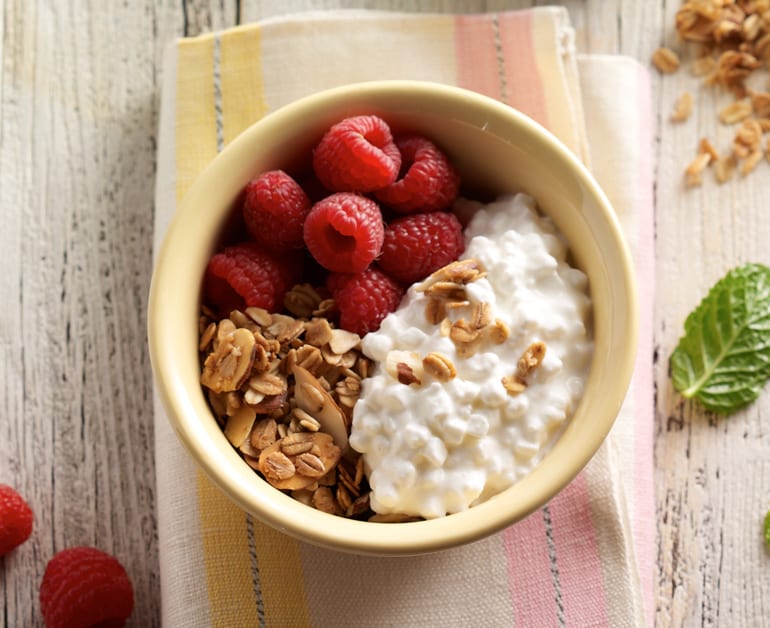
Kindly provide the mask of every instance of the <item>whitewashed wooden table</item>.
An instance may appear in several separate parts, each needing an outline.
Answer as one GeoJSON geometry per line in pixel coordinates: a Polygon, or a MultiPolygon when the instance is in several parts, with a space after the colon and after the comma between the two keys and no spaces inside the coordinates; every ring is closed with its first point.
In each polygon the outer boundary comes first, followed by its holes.
{"type": "MultiPolygon", "coordinates": [[[[40,625],[37,592],[46,560],[58,549],[77,544],[93,544],[117,555],[128,569],[137,593],[132,626],[159,625],[159,594],[152,422],[151,375],[145,340],[145,312],[150,279],[156,134],[162,50],[171,39],[288,12],[335,8],[475,12],[525,7],[543,2],[469,0],[371,1],[325,0],[136,0],[129,2],[3,0],[0,12],[0,245],[4,267],[0,275],[0,481],[16,486],[33,503],[37,530],[27,546],[0,562],[0,627],[13,628],[40,625]]],[[[701,188],[685,191],[681,174],[702,135],[726,145],[732,133],[718,124],[714,111],[726,97],[698,87],[696,80],[682,71],[663,80],[653,73],[653,102],[658,113],[655,138],[657,295],[655,324],[656,388],[655,452],[658,547],[655,620],[659,626],[770,626],[770,556],[761,542],[761,517],[770,506],[770,392],[748,409],[727,419],[714,420],[672,394],[667,363],[688,312],[727,269],[746,261],[770,263],[770,220],[765,209],[770,193],[770,168],[765,161],[750,177],[719,187],[710,180],[701,188]],[[685,125],[672,125],[667,119],[676,96],[685,89],[696,92],[696,115],[685,125]]],[[[646,63],[660,44],[678,46],[672,25],[680,1],[576,0],[565,2],[577,31],[579,51],[628,54],[646,63]]]]}

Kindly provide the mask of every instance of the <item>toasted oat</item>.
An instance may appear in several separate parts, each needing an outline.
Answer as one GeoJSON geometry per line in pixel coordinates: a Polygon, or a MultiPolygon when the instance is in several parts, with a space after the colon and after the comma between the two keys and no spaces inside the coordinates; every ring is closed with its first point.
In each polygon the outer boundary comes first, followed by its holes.
{"type": "Polygon", "coordinates": [[[460,318],[452,324],[449,335],[450,339],[457,345],[472,343],[478,339],[480,335],[479,329],[471,323],[467,322],[464,318],[460,318]]]}
{"type": "Polygon", "coordinates": [[[761,126],[755,119],[747,119],[742,122],[735,135],[733,145],[733,152],[740,158],[745,158],[759,149],[763,133],[761,126]]]}
{"type": "Polygon", "coordinates": [[[698,77],[705,76],[714,71],[716,67],[716,60],[711,56],[703,56],[694,60],[691,66],[691,72],[693,75],[698,77]]]}
{"type": "Polygon", "coordinates": [[[517,373],[523,378],[528,377],[535,369],[539,367],[543,360],[546,352],[546,346],[544,342],[536,341],[529,345],[518,361],[517,366],[517,373]]]}
{"type": "Polygon", "coordinates": [[[730,180],[734,173],[737,164],[737,160],[733,154],[722,156],[715,162],[715,176],[718,183],[724,183],[730,180]]]}
{"type": "Polygon", "coordinates": [[[258,450],[263,450],[275,443],[277,436],[277,424],[274,418],[268,417],[261,420],[255,424],[251,432],[250,439],[251,446],[258,450]]]}
{"type": "Polygon", "coordinates": [[[306,452],[310,452],[314,445],[313,432],[301,432],[297,431],[288,435],[281,439],[280,444],[281,451],[288,456],[297,456],[306,452]]]}
{"type": "Polygon", "coordinates": [[[675,122],[682,122],[687,120],[691,116],[693,109],[693,98],[691,92],[683,92],[676,101],[671,116],[671,120],[675,122]]]}
{"type": "Polygon", "coordinates": [[[340,507],[343,511],[347,512],[352,505],[353,501],[351,496],[347,489],[343,485],[339,485],[336,490],[335,495],[336,500],[340,507]]]}
{"type": "Polygon", "coordinates": [[[705,152],[701,152],[696,157],[687,167],[685,171],[686,180],[687,184],[691,186],[701,184],[701,173],[711,161],[711,156],[705,152]]]}
{"type": "Polygon", "coordinates": [[[476,329],[480,330],[487,326],[491,321],[491,313],[490,304],[485,302],[475,302],[473,306],[470,323],[476,329]]]}
{"type": "Polygon", "coordinates": [[[295,475],[296,470],[294,465],[287,455],[280,451],[274,451],[267,455],[261,469],[266,478],[272,483],[290,479],[295,475]]]}
{"type": "Polygon", "coordinates": [[[455,367],[451,360],[446,356],[437,352],[431,352],[423,358],[423,369],[436,379],[440,381],[448,381],[456,376],[457,372],[455,367]]]}
{"type": "Polygon", "coordinates": [[[439,324],[446,316],[446,308],[444,300],[437,298],[428,298],[425,309],[425,317],[428,323],[433,324],[439,324]]]}
{"type": "Polygon", "coordinates": [[[757,148],[745,159],[741,165],[741,175],[745,176],[752,172],[760,161],[763,158],[764,154],[761,148],[757,148]]]}
{"type": "Polygon", "coordinates": [[[654,50],[652,57],[652,64],[662,73],[674,73],[679,67],[680,63],[678,55],[671,48],[662,47],[654,50]]]}
{"type": "Polygon", "coordinates": [[[287,292],[284,298],[284,305],[289,312],[300,318],[310,318],[322,302],[322,298],[318,291],[310,284],[305,283],[295,285],[287,292]]]}
{"type": "Polygon", "coordinates": [[[492,342],[496,344],[501,344],[507,340],[510,335],[510,331],[507,325],[501,319],[497,319],[486,328],[487,335],[492,342]]]}
{"type": "Polygon", "coordinates": [[[504,387],[509,394],[514,396],[526,391],[526,381],[525,383],[517,373],[513,375],[505,376],[501,380],[504,387]]]}
{"type": "Polygon", "coordinates": [[[453,262],[443,267],[432,274],[431,278],[441,281],[446,281],[454,283],[465,284],[470,283],[486,276],[486,270],[481,262],[473,258],[469,258],[453,262]]]}
{"type": "Polygon", "coordinates": [[[465,289],[463,284],[449,281],[437,281],[432,283],[423,289],[426,295],[439,298],[459,300],[465,300],[465,289]]]}
{"type": "Polygon", "coordinates": [[[217,329],[217,325],[214,321],[209,322],[200,336],[199,347],[199,351],[203,352],[208,349],[216,334],[217,329]]]}
{"type": "Polygon", "coordinates": [[[271,323],[267,326],[266,331],[280,344],[288,343],[301,335],[305,330],[305,326],[303,322],[290,316],[279,314],[273,314],[271,318],[271,323]]]}
{"type": "Polygon", "coordinates": [[[312,312],[312,316],[317,317],[331,318],[333,314],[337,313],[338,308],[336,302],[333,298],[329,298],[322,300],[318,307],[312,312]]]}
{"type": "Polygon", "coordinates": [[[338,464],[341,454],[340,448],[335,445],[330,435],[321,432],[311,433],[288,434],[260,453],[258,464],[258,468],[268,482],[278,489],[285,490],[307,489],[329,470],[338,464]],[[286,453],[293,451],[292,446],[298,441],[302,443],[310,442],[311,448],[298,454],[286,453]],[[324,471],[318,475],[320,464],[316,461],[309,458],[306,454],[317,457],[323,465],[324,471]],[[283,442],[289,439],[289,446],[283,442]],[[303,440],[296,439],[300,434],[303,440]]]}
{"type": "Polygon", "coordinates": [[[710,141],[706,138],[702,138],[699,144],[698,153],[706,153],[711,157],[710,161],[716,161],[719,157],[719,153],[710,141]]]}
{"type": "Polygon", "coordinates": [[[295,461],[296,472],[306,477],[319,478],[325,475],[327,470],[322,459],[317,455],[308,451],[298,455],[295,461]]]}
{"type": "Polygon", "coordinates": [[[718,113],[720,121],[725,124],[734,124],[743,120],[752,114],[752,104],[750,99],[742,99],[733,102],[720,109],[719,113],[718,113]]]}

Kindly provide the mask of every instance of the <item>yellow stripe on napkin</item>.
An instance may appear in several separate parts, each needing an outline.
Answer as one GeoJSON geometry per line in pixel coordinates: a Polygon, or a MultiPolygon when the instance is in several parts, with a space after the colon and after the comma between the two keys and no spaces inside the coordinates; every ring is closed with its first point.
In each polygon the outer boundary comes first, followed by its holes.
{"type": "Polygon", "coordinates": [[[259,55],[261,44],[261,29],[257,27],[230,30],[221,36],[220,47],[220,65],[228,70],[220,74],[221,95],[223,116],[223,139],[225,146],[246,128],[267,113],[267,106],[264,99],[264,84],[261,61],[259,55]]]}
{"type": "Polygon", "coordinates": [[[217,138],[215,128],[215,110],[214,83],[211,79],[214,47],[214,39],[209,37],[198,40],[182,40],[178,45],[178,63],[176,107],[176,117],[177,123],[175,136],[176,156],[176,199],[178,204],[199,173],[217,153],[217,138]]]}
{"type": "MultiPolygon", "coordinates": [[[[211,625],[224,627],[265,625],[265,617],[280,617],[291,626],[310,625],[298,542],[252,520],[220,492],[200,469],[197,473],[197,491],[211,625]]],[[[209,35],[181,42],[179,48],[176,107],[178,124],[176,130],[176,199],[180,201],[197,175],[229,141],[266,113],[260,57],[260,36],[258,28],[233,30],[222,36],[209,35]]]]}

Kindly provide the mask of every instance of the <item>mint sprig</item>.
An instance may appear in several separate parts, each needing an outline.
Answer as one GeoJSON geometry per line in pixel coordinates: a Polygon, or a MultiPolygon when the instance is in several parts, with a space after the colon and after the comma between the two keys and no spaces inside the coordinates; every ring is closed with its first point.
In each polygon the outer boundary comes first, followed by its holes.
{"type": "Polygon", "coordinates": [[[734,269],[715,284],[701,302],[685,321],[685,333],[670,358],[673,386],[686,398],[695,398],[708,410],[725,415],[730,414],[756,400],[770,373],[770,268],[763,265],[750,263],[734,269]]]}

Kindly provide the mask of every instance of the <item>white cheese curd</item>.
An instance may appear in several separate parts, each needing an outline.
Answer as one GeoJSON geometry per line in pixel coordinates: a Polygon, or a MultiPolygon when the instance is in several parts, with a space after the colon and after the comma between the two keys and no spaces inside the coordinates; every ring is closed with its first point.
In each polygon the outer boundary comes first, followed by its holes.
{"type": "Polygon", "coordinates": [[[555,441],[581,397],[593,349],[589,323],[591,307],[586,274],[567,265],[567,246],[550,219],[540,215],[532,198],[522,194],[502,198],[478,210],[465,232],[467,246],[463,257],[479,260],[488,274],[466,285],[466,297],[470,305],[448,310],[450,321],[468,318],[475,303],[489,303],[491,319],[504,322],[511,334],[501,345],[485,338],[473,356],[461,357],[453,341],[425,318],[428,297],[412,285],[398,310],[385,318],[379,330],[363,338],[363,352],[375,362],[374,375],[364,380],[361,395],[354,408],[350,445],[362,454],[371,488],[370,503],[373,511],[434,518],[462,511],[502,491],[529,473],[555,441]],[[422,358],[434,351],[451,360],[457,375],[445,383],[418,369],[420,383],[404,384],[388,372],[387,359],[420,365],[422,358]],[[526,389],[517,395],[507,392],[502,379],[516,373],[518,359],[535,341],[546,345],[543,361],[526,379],[526,389]]]}

